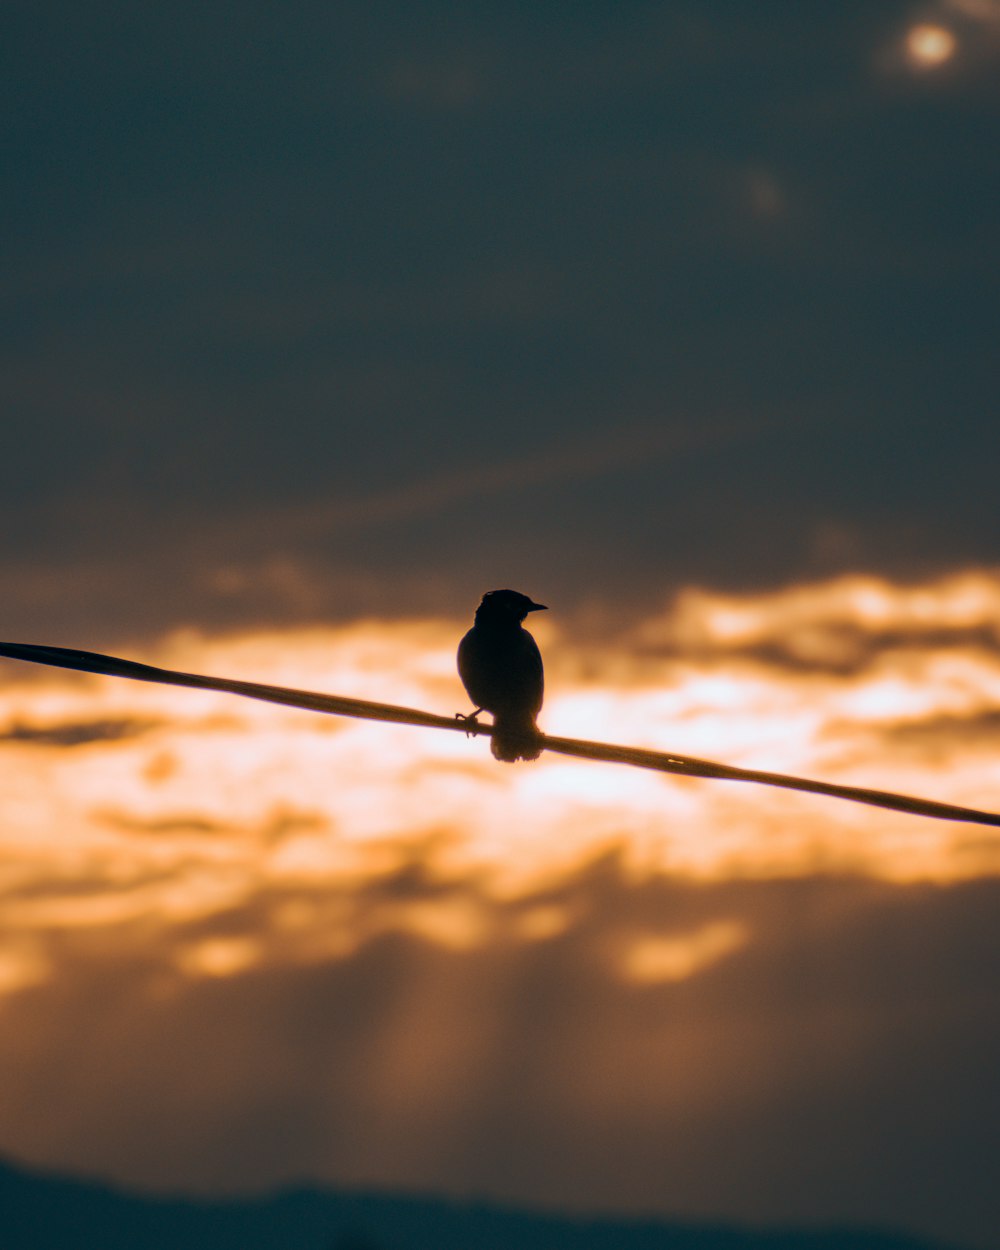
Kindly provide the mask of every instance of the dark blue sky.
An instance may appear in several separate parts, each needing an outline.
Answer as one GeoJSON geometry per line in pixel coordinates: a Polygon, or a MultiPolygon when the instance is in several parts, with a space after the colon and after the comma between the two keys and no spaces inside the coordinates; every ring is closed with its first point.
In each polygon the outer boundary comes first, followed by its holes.
{"type": "Polygon", "coordinates": [[[859,568],[909,575],[1000,559],[996,520],[1000,21],[989,4],[856,1],[823,7],[770,3],[484,4],[14,3],[3,16],[2,374],[9,435],[0,467],[0,578],[11,634],[80,643],[177,624],[466,608],[487,585],[515,584],[568,610],[586,603],[638,610],[686,581],[747,587],[859,568]],[[955,33],[957,54],[938,69],[917,69],[902,53],[914,22],[935,20],[955,33]]]}

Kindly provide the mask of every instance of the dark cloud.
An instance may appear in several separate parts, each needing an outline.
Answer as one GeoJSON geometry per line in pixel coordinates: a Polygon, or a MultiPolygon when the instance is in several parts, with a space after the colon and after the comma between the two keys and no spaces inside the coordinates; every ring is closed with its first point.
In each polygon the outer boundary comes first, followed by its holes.
{"type": "MultiPolygon", "coordinates": [[[[737,659],[751,659],[779,673],[823,673],[845,677],[862,674],[888,658],[900,672],[915,671],[930,653],[991,657],[1000,639],[1000,628],[987,620],[949,624],[916,620],[873,623],[849,607],[823,602],[823,590],[817,590],[814,609],[795,619],[795,605],[786,599],[786,610],[760,611],[766,599],[757,600],[757,627],[732,635],[715,633],[706,619],[695,624],[684,616],[684,599],[674,599],[674,620],[659,619],[645,623],[633,634],[632,651],[640,655],[682,657],[688,660],[730,662],[737,659]]],[[[828,583],[824,589],[836,591],[836,583],[828,583]]],[[[947,591],[940,602],[947,602],[947,591]]]]}
{"type": "MultiPolygon", "coordinates": [[[[179,834],[200,834],[222,836],[245,835],[245,828],[237,824],[211,820],[193,813],[179,813],[173,816],[142,819],[109,807],[94,813],[102,824],[127,833],[156,836],[179,834]]],[[[263,847],[277,842],[298,832],[327,828],[327,820],[319,813],[278,810],[267,817],[254,832],[263,847]]],[[[160,781],[171,775],[170,762],[157,758],[153,761],[152,780],[160,781]]],[[[146,775],[151,771],[147,766],[146,775]]]]}
{"type": "Polygon", "coordinates": [[[997,880],[951,886],[895,885],[850,876],[699,884],[660,876],[637,881],[611,855],[537,895],[499,902],[468,881],[444,882],[412,863],[360,892],[269,890],[233,911],[157,934],[132,922],[115,940],[62,942],[55,979],[10,998],[0,1050],[8,1074],[2,1095],[5,1151],[64,1167],[82,1167],[158,1188],[239,1189],[306,1177],[497,1196],[572,1207],[815,1224],[848,1221],[913,1229],[973,1245],[996,1245],[996,1143],[987,1112],[998,1096],[994,1058],[1000,1032],[995,976],[997,880]],[[622,976],[621,951],[641,935],[680,938],[718,921],[743,925],[748,943],[686,979],[635,983],[622,976]],[[270,923],[291,901],[342,916],[345,905],[374,926],[360,948],[303,962],[270,923]],[[460,898],[483,915],[490,938],[463,949],[426,941],[402,924],[373,924],[401,906],[460,898]],[[252,935],[263,940],[264,960],[228,977],[179,975],[169,955],[212,937],[238,941],[252,935]],[[563,907],[569,926],[543,940],[518,937],[527,910],[563,907]]]}
{"type": "Polygon", "coordinates": [[[161,726],[161,721],[126,718],[122,719],[73,723],[65,723],[49,726],[39,726],[16,723],[0,734],[0,742],[27,743],[50,746],[71,747],[101,742],[118,741],[143,735],[161,726]]]}
{"type": "Polygon", "coordinates": [[[890,723],[880,727],[880,732],[884,734],[896,745],[919,751],[923,746],[930,754],[944,742],[964,742],[982,744],[1000,738],[1000,714],[991,711],[967,716],[952,715],[904,721],[896,725],[890,723]]]}
{"type": "MultiPolygon", "coordinates": [[[[3,566],[28,582],[12,610],[36,633],[57,613],[25,608],[39,577],[59,581],[68,625],[148,633],[158,622],[216,620],[221,609],[206,585],[220,568],[295,564],[325,570],[344,613],[420,607],[422,576],[457,603],[488,569],[551,588],[567,605],[597,595],[638,600],[682,579],[754,584],[855,564],[909,572],[995,558],[992,291],[995,89],[989,56],[960,61],[946,78],[888,69],[879,59],[912,17],[902,2],[793,15],[784,7],[630,5],[628,11],[466,8],[439,22],[392,4],[377,21],[368,6],[246,6],[238,15],[108,3],[81,15],[71,6],[13,6],[2,68],[12,126],[3,200],[6,335],[0,358],[10,420],[19,433],[2,463],[3,566]],[[664,449],[637,464],[612,451],[605,469],[544,475],[531,468],[614,440],[622,428],[662,433],[664,449]],[[74,568],[116,585],[101,596],[66,581],[74,568]],[[834,531],[854,535],[849,550],[822,539],[834,531]],[[691,451],[691,430],[712,434],[691,451]]],[[[246,597],[239,610],[268,618],[292,611],[277,597],[246,597]]]]}

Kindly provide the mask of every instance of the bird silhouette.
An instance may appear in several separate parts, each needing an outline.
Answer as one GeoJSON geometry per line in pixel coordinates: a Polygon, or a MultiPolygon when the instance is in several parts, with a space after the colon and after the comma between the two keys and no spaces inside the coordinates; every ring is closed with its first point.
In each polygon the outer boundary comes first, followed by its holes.
{"type": "Polygon", "coordinates": [[[475,707],[474,712],[460,718],[475,724],[480,711],[489,711],[494,717],[491,747],[494,758],[506,762],[537,759],[541,752],[536,717],[542,705],[544,684],[542,659],[535,640],[521,625],[528,613],[547,609],[523,594],[509,589],[501,589],[485,593],[475,615],[474,625],[461,640],[458,650],[458,671],[465,688],[475,707]]]}

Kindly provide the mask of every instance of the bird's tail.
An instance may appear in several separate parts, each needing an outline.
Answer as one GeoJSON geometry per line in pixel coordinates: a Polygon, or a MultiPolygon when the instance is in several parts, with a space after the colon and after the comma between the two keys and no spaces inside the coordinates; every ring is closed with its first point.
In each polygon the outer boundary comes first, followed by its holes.
{"type": "Polygon", "coordinates": [[[529,714],[517,715],[497,715],[494,720],[491,746],[492,754],[497,760],[505,762],[528,761],[537,759],[541,753],[540,735],[533,717],[529,714]]]}

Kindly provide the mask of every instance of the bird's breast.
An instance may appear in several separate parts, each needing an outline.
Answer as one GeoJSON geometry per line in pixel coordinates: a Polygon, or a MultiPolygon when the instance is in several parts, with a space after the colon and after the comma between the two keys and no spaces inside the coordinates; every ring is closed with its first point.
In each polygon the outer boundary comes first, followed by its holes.
{"type": "Polygon", "coordinates": [[[495,715],[508,712],[535,716],[543,703],[543,668],[540,654],[532,636],[519,626],[515,629],[494,630],[475,626],[462,639],[458,652],[458,669],[465,688],[476,706],[485,708],[495,715]]]}

